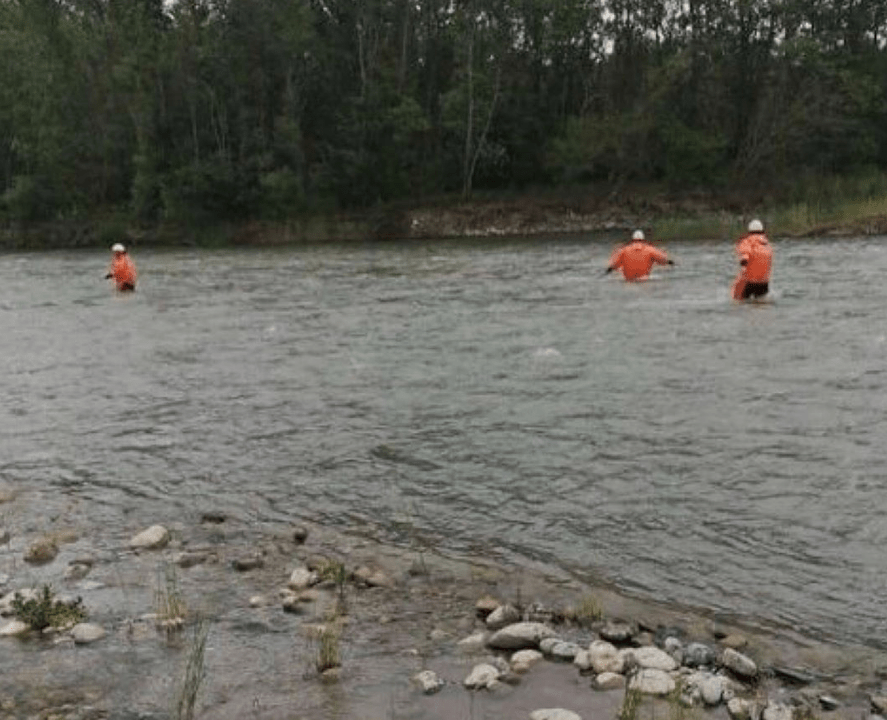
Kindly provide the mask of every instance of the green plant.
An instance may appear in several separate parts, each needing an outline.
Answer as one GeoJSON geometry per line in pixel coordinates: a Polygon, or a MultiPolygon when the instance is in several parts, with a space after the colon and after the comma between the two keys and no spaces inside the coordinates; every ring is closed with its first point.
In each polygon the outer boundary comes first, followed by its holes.
{"type": "Polygon", "coordinates": [[[340,638],[341,630],[339,625],[332,618],[323,627],[319,635],[317,653],[315,660],[315,667],[318,673],[322,673],[330,669],[341,666],[340,645],[340,638]]]}
{"type": "Polygon", "coordinates": [[[36,598],[26,599],[17,591],[12,602],[14,616],[35,630],[40,631],[48,627],[62,627],[78,623],[86,619],[87,614],[82,605],[82,598],[78,597],[75,601],[68,603],[56,599],[50,585],[44,585],[41,594],[36,598]]]}
{"type": "Polygon", "coordinates": [[[636,720],[642,699],[642,693],[637,689],[630,686],[630,684],[626,687],[621,706],[617,718],[619,720],[636,720]]]}
{"type": "Polygon", "coordinates": [[[192,720],[200,687],[205,677],[205,651],[207,638],[209,630],[209,622],[201,619],[195,626],[191,645],[172,715],[174,720],[192,720]]]}
{"type": "Polygon", "coordinates": [[[575,610],[575,618],[577,623],[581,626],[587,626],[603,617],[603,611],[598,601],[592,595],[584,595],[579,601],[575,610]]]}
{"type": "Polygon", "coordinates": [[[158,624],[169,631],[178,629],[184,624],[184,620],[187,615],[187,606],[180,588],[177,575],[175,570],[175,566],[167,564],[163,569],[158,569],[157,585],[155,591],[155,610],[158,624]]]}
{"type": "Polygon", "coordinates": [[[319,574],[322,580],[333,582],[337,589],[337,613],[344,613],[346,608],[346,592],[349,575],[344,563],[334,560],[329,560],[322,565],[319,571],[319,574]]]}

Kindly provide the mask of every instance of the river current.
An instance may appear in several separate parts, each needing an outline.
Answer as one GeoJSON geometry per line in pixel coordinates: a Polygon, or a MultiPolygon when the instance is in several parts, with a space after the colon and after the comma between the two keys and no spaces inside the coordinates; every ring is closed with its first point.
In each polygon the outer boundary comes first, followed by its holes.
{"type": "Polygon", "coordinates": [[[631,594],[789,626],[801,632],[887,648],[887,625],[882,604],[887,578],[887,322],[887,245],[884,238],[775,241],[774,278],[769,302],[737,305],[728,296],[735,265],[731,243],[669,243],[676,267],[655,269],[650,282],[630,284],[602,273],[613,245],[588,237],[557,240],[451,241],[248,249],[134,250],[141,280],[136,294],[116,295],[102,278],[108,257],[100,252],[17,253],[0,255],[0,479],[21,490],[42,493],[44,515],[1,522],[32,533],[75,512],[99,546],[117,547],[152,522],[197,522],[203,509],[259,521],[314,520],[398,543],[554,567],[583,578],[602,578],[631,594]]]}

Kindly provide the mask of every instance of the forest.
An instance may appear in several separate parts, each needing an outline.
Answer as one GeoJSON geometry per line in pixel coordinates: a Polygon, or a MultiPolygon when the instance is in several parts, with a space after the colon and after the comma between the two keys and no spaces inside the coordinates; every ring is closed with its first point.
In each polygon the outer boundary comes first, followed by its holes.
{"type": "Polygon", "coordinates": [[[807,191],[821,177],[866,178],[881,184],[887,168],[887,6],[883,0],[174,0],[0,0],[0,223],[78,220],[114,211],[134,225],[288,219],[318,213],[364,210],[392,203],[420,204],[442,196],[469,198],[480,192],[548,191],[583,183],[653,183],[678,191],[756,189],[787,198],[807,191]]]}

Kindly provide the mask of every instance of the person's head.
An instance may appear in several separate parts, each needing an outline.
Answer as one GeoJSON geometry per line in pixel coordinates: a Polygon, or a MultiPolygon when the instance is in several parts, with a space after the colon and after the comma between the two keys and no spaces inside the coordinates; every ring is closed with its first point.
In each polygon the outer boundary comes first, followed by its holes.
{"type": "Polygon", "coordinates": [[[122,254],[126,252],[125,247],[119,243],[115,243],[111,248],[111,252],[115,254],[122,254]]]}
{"type": "Polygon", "coordinates": [[[638,229],[633,232],[632,237],[632,241],[645,241],[645,235],[643,231],[638,229]]]}
{"type": "Polygon", "coordinates": [[[754,219],[749,222],[748,227],[748,233],[763,233],[764,229],[762,222],[758,219],[754,219]]]}

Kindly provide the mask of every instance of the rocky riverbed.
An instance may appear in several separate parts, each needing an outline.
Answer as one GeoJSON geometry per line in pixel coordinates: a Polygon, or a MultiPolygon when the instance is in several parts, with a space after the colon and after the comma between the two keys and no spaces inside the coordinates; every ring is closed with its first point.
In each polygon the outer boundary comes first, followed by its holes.
{"type": "Polygon", "coordinates": [[[205,509],[188,524],[154,519],[113,542],[51,522],[38,533],[25,497],[5,488],[0,575],[0,718],[83,720],[95,718],[321,718],[333,720],[491,718],[565,720],[628,717],[700,717],[778,720],[807,717],[869,718],[887,712],[887,658],[873,649],[815,641],[782,628],[765,628],[706,613],[623,596],[604,584],[586,584],[543,567],[506,567],[486,557],[448,559],[425,547],[390,547],[356,532],[347,534],[317,524],[267,525],[205,509]],[[88,618],[39,633],[13,617],[13,599],[33,597],[48,585],[59,602],[80,602],[88,618]]]}

